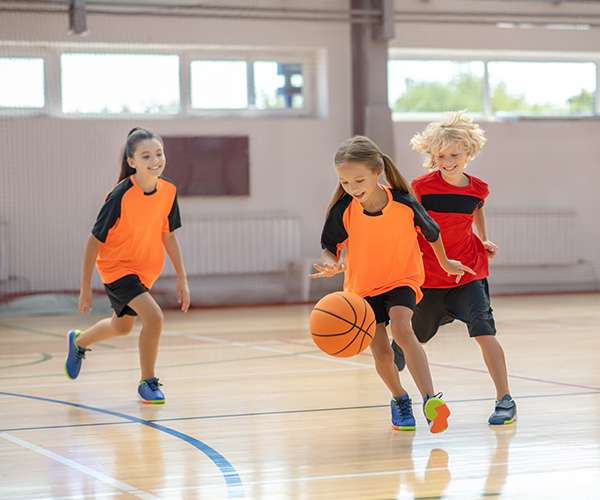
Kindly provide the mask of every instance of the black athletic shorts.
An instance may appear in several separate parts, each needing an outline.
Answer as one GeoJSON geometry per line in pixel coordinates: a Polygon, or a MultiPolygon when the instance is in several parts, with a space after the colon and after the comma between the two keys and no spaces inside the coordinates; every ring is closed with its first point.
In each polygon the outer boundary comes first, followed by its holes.
{"type": "Polygon", "coordinates": [[[136,297],[149,290],[141,283],[140,278],[134,274],[129,274],[109,284],[104,284],[105,289],[112,307],[118,317],[122,317],[126,315],[137,316],[137,314],[128,304],[136,297]]]}
{"type": "Polygon", "coordinates": [[[389,315],[389,310],[394,306],[404,306],[414,311],[416,300],[416,294],[414,290],[407,286],[402,286],[383,293],[384,294],[370,297],[365,297],[365,299],[371,306],[374,311],[376,319],[376,323],[384,323],[388,325],[390,320],[389,315]]]}
{"type": "Polygon", "coordinates": [[[412,326],[416,336],[421,343],[429,341],[437,332],[440,326],[453,322],[455,319],[464,322],[467,326],[470,337],[496,334],[495,324],[490,303],[488,283],[486,278],[480,280],[476,280],[457,287],[440,289],[432,288],[422,288],[424,296],[417,305],[412,320],[412,326]]]}

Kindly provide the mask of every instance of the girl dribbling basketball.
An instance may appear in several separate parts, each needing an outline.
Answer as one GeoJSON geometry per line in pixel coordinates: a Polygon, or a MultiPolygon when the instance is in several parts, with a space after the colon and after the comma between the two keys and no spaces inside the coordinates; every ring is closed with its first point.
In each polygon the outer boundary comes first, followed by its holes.
{"type": "Polygon", "coordinates": [[[316,273],[309,275],[313,278],[328,277],[345,271],[344,289],[364,297],[374,310],[377,325],[374,338],[370,345],[377,372],[392,394],[391,406],[392,426],[400,430],[414,430],[416,425],[412,410],[412,401],[401,384],[399,374],[394,362],[394,353],[389,342],[386,326],[390,323],[393,340],[403,349],[407,366],[424,401],[424,413],[432,433],[439,433],[447,428],[450,411],[439,393],[435,393],[426,354],[413,332],[410,321],[416,304],[422,296],[420,288],[424,280],[424,268],[417,238],[418,230],[429,241],[443,269],[450,275],[456,275],[457,282],[465,272],[473,272],[458,261],[447,259],[439,233],[439,227],[411,194],[408,184],[390,158],[386,155],[367,137],[357,136],[342,143],[335,156],[334,163],[339,182],[327,211],[327,216],[321,237],[322,265],[315,264],[316,273]],[[390,187],[378,182],[383,172],[390,187]],[[343,249],[346,257],[342,260],[343,249]]]}

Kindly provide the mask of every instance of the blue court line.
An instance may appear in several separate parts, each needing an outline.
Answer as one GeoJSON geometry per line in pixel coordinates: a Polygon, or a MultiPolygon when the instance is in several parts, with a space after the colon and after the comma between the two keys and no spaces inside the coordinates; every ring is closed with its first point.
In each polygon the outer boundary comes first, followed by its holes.
{"type": "Polygon", "coordinates": [[[211,447],[192,437],[156,423],[113,411],[70,402],[41,397],[24,395],[4,392],[0,392],[0,395],[11,396],[65,405],[87,410],[93,411],[109,415],[153,428],[171,435],[188,443],[203,452],[217,467],[221,472],[226,482],[229,499],[241,499],[245,498],[244,489],[240,476],[230,462],[226,460],[223,456],[211,447]]]}

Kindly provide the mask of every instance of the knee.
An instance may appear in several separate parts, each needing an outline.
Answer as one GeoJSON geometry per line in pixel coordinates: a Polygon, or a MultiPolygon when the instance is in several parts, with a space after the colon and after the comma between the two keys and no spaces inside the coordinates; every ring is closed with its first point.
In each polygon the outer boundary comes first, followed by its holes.
{"type": "Polygon", "coordinates": [[[372,350],[373,357],[376,364],[388,365],[394,362],[394,354],[392,349],[389,343],[382,348],[376,350],[372,350]]]}
{"type": "Polygon", "coordinates": [[[150,326],[153,328],[162,329],[164,321],[164,315],[161,309],[157,307],[151,311],[147,312],[142,319],[144,326],[150,326]]]}
{"type": "Polygon", "coordinates": [[[411,324],[407,324],[401,323],[392,328],[392,335],[394,339],[399,346],[403,348],[410,342],[418,342],[418,341],[410,325],[411,324]]]}
{"type": "Polygon", "coordinates": [[[112,327],[117,337],[118,336],[123,336],[127,335],[131,332],[132,328],[132,325],[126,324],[114,323],[113,322],[112,327]]]}

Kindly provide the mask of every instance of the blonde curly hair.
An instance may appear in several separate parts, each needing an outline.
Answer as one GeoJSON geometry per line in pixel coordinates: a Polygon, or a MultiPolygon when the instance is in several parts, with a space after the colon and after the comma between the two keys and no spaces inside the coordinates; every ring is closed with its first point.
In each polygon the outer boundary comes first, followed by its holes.
{"type": "Polygon", "coordinates": [[[424,167],[430,170],[436,168],[435,163],[435,156],[445,149],[453,142],[458,142],[469,155],[469,161],[479,154],[486,140],[484,136],[484,132],[478,124],[474,123],[472,119],[464,114],[466,110],[462,110],[455,112],[448,112],[443,115],[440,121],[430,123],[422,133],[417,133],[410,141],[412,148],[425,156],[424,167]]]}

